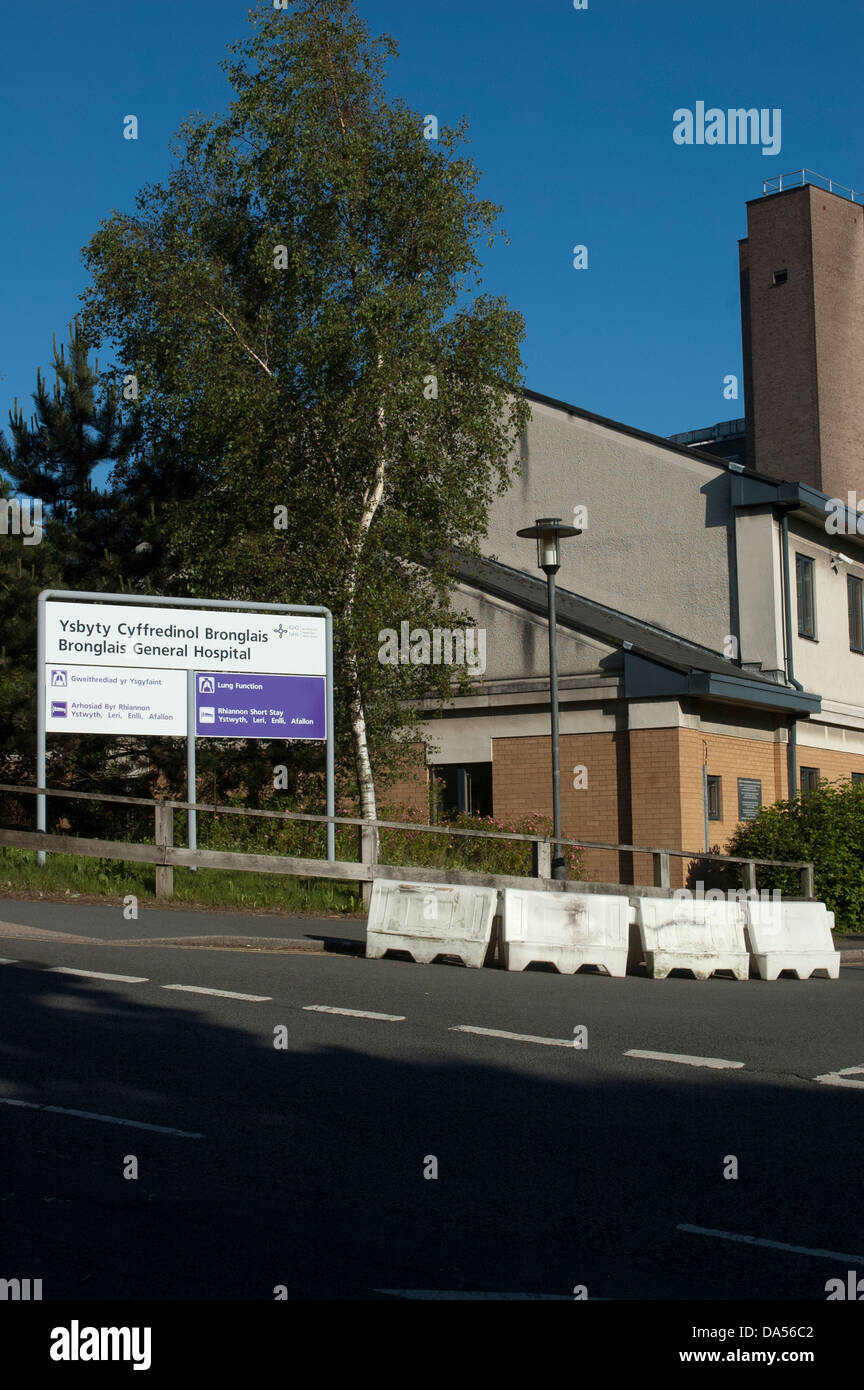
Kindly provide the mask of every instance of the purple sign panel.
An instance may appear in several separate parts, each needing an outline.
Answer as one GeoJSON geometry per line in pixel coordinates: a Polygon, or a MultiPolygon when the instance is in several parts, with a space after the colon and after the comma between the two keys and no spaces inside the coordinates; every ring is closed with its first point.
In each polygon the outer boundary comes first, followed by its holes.
{"type": "Polygon", "coordinates": [[[303,739],[324,740],[326,736],[325,700],[325,677],[214,672],[195,672],[196,718],[196,736],[274,739],[303,739]]]}

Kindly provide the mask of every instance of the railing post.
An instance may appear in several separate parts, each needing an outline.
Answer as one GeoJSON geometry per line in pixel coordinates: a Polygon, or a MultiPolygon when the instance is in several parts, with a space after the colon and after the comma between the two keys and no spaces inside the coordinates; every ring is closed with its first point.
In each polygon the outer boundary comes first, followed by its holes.
{"type": "MultiPolygon", "coordinates": [[[[373,866],[378,862],[377,855],[377,834],[375,825],[361,825],[358,829],[358,860],[364,865],[373,866]]],[[[368,911],[371,901],[373,883],[370,879],[361,881],[361,890],[363,909],[368,911]]]]}
{"type": "Polygon", "coordinates": [[[744,887],[747,892],[756,892],[756,865],[751,862],[740,865],[744,887]]]}
{"type": "Polygon", "coordinates": [[[546,840],[532,842],[532,875],[535,879],[551,879],[551,842],[546,840]]]}
{"type": "MultiPolygon", "coordinates": [[[[157,801],[155,808],[155,841],[158,849],[173,847],[174,837],[174,806],[167,802],[157,801]]],[[[173,867],[157,865],[155,890],[157,899],[169,899],[173,897],[174,886],[173,875],[173,867]]]]}
{"type": "Polygon", "coordinates": [[[654,880],[654,885],[658,887],[671,888],[670,863],[670,856],[668,851],[653,852],[654,880]]]}
{"type": "Polygon", "coordinates": [[[810,863],[805,866],[801,871],[801,879],[802,897],[810,899],[815,898],[815,881],[814,864],[810,863]]]}

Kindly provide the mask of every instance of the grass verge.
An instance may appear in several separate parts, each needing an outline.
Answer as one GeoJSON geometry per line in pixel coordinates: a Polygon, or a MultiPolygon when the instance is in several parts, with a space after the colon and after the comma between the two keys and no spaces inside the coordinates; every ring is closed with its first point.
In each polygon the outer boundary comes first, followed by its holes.
{"type": "MultiPolygon", "coordinates": [[[[330,881],[299,879],[290,876],[225,870],[174,868],[174,902],[198,906],[277,911],[290,913],[321,912],[355,914],[362,913],[362,900],[355,884],[330,881]]],[[[155,866],[130,862],[48,853],[44,867],[37,864],[35,851],[0,847],[0,888],[68,894],[97,895],[122,898],[132,894],[140,900],[155,900],[155,866]]]]}

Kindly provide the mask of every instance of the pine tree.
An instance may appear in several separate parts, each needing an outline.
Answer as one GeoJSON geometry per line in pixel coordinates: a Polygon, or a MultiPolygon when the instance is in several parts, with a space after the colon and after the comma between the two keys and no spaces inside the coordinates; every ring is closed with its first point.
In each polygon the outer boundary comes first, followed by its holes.
{"type": "Polygon", "coordinates": [[[8,419],[12,445],[0,434],[0,470],[12,480],[18,492],[40,500],[46,520],[46,533],[63,557],[63,577],[66,587],[108,589],[121,572],[122,558],[113,548],[119,502],[109,487],[94,485],[94,470],[127,456],[140,435],[137,417],[121,418],[119,391],[112,380],[99,377],[98,364],[90,365],[88,350],[77,318],[70,326],[69,351],[53,342],[53,364],[56,380],[50,391],[40,368],[33,398],[35,413],[28,424],[17,402],[8,419]]]}

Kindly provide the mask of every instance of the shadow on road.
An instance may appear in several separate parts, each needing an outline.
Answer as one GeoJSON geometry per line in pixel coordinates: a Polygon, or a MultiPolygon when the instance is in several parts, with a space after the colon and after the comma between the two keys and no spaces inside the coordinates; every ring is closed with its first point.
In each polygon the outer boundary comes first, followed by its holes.
{"type": "MultiPolygon", "coordinates": [[[[426,1054],[408,1024],[364,1035],[363,1047],[314,1045],[315,1026],[295,1009],[250,1011],[244,1028],[218,1024],[201,1008],[132,1001],[113,989],[25,962],[3,969],[0,1032],[0,1096],[202,1133],[192,1139],[0,1104],[0,1277],[43,1278],[45,1298],[270,1300],[281,1284],[292,1298],[365,1298],[382,1289],[437,1289],[571,1295],[578,1283],[603,1298],[824,1298],[824,1280],[846,1271],[836,1263],[676,1232],[682,1222],[840,1252],[864,1250],[860,1213],[844,1185],[861,1161],[862,1097],[782,1079],[771,1086],[743,1075],[622,1073],[619,1055],[562,1053],[554,1080],[516,1043],[505,1061],[478,1061],[487,1041],[444,1034],[426,1054]],[[288,1026],[288,1051],[273,1048],[274,1020],[288,1026]],[[728,1155],[738,1157],[739,1179],[722,1178],[728,1155]],[[131,1156],[138,1158],[138,1180],[122,1176],[131,1156]],[[431,1156],[437,1160],[438,1179],[423,1178],[431,1156]]],[[[334,1037],[334,1021],[322,1019],[320,1037],[334,1037]]]]}

